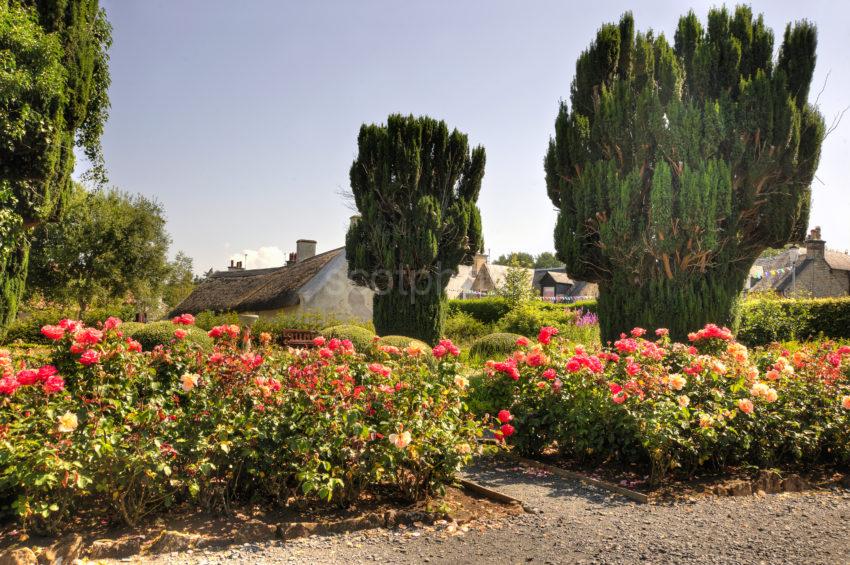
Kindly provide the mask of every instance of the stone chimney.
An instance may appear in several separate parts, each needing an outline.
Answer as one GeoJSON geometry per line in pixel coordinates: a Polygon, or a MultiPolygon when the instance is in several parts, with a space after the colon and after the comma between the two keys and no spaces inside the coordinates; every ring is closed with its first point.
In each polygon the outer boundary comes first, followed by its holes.
{"type": "Polygon", "coordinates": [[[243,264],[242,261],[235,262],[235,261],[231,259],[230,264],[228,268],[228,271],[239,271],[244,270],[243,264]]]}
{"type": "Polygon", "coordinates": [[[472,275],[476,276],[482,267],[486,264],[487,260],[487,255],[480,253],[476,253],[473,259],[472,271],[472,275]]]}
{"type": "Polygon", "coordinates": [[[817,226],[811,230],[805,242],[806,252],[806,259],[813,259],[817,257],[824,258],[825,252],[825,241],[821,239],[821,230],[820,226],[817,226]]]}
{"type": "Polygon", "coordinates": [[[296,261],[300,263],[315,256],[316,252],[316,240],[299,239],[296,243],[296,261]]]}

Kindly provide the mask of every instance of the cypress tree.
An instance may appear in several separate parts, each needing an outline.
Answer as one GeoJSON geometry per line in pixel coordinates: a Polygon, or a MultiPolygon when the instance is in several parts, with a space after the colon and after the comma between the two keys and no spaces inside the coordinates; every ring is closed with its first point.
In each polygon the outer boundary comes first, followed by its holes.
{"type": "Polygon", "coordinates": [[[426,117],[390,115],[385,125],[363,124],[358,135],[358,155],[350,170],[350,182],[355,204],[362,217],[351,225],[345,239],[350,279],[374,288],[373,313],[374,326],[379,335],[403,335],[434,344],[441,335],[444,316],[445,287],[461,262],[471,260],[471,254],[483,247],[480,214],[476,204],[484,172],[485,154],[483,147],[469,149],[467,136],[456,130],[450,132],[445,122],[426,117]]]}
{"type": "Polygon", "coordinates": [[[92,163],[91,178],[102,183],[104,175],[103,161],[99,142],[108,111],[108,49],[111,42],[111,29],[97,0],[0,0],[0,124],[0,216],[0,332],[15,317],[25,284],[30,244],[28,231],[40,223],[57,219],[71,190],[71,175],[75,164],[74,147],[80,147],[92,163]]]}
{"type": "Polygon", "coordinates": [[[568,103],[562,101],[544,162],[548,195],[559,211],[554,235],[557,252],[572,277],[599,283],[600,293],[598,307],[603,338],[609,340],[635,326],[667,327],[677,339],[707,322],[730,323],[734,305],[753,262],[764,249],[804,239],[808,221],[811,182],[817,167],[824,134],[823,118],[807,99],[815,63],[816,29],[806,20],[787,26],[777,60],[773,59],[773,32],[746,7],[738,7],[732,15],[725,8],[710,10],[705,29],[692,11],[680,19],[671,46],[663,34],[635,33],[631,13],[625,14],[618,25],[603,25],[590,47],[579,57],[568,103]]]}

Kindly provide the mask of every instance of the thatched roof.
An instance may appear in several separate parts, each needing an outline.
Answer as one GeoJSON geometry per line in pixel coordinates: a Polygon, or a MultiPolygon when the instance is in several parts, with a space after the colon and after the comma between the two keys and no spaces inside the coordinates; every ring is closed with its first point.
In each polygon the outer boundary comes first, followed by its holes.
{"type": "Polygon", "coordinates": [[[224,271],[213,273],[168,315],[173,316],[183,313],[195,314],[208,310],[219,312],[254,312],[272,310],[299,304],[298,291],[314,277],[333,259],[344,252],[344,248],[337,248],[320,254],[289,266],[263,269],[224,271]]]}

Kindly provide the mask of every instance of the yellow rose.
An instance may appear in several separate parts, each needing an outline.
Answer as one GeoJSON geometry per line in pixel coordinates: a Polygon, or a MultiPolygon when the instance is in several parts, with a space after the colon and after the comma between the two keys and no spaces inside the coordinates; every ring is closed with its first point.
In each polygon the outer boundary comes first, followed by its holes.
{"type": "Polygon", "coordinates": [[[187,373],[181,376],[181,385],[184,391],[188,392],[197,386],[199,379],[199,375],[190,373],[187,373]]]}
{"type": "Polygon", "coordinates": [[[412,440],[411,435],[409,431],[405,431],[399,434],[393,433],[388,436],[389,441],[399,449],[403,449],[409,445],[412,440]]]}
{"type": "Polygon", "coordinates": [[[68,433],[72,432],[76,430],[78,426],[78,419],[76,415],[70,412],[67,412],[58,418],[58,431],[62,433],[68,433]]]}

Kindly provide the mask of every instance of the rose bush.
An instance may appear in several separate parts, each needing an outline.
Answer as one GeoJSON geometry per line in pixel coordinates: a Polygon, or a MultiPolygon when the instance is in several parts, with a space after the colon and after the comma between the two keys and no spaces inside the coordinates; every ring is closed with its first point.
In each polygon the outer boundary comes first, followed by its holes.
{"type": "Polygon", "coordinates": [[[348,340],[317,338],[314,349],[294,350],[270,346],[269,336],[261,335],[255,344],[235,325],[215,326],[207,333],[215,343],[211,351],[186,337],[194,321],[189,315],[173,319],[172,339],[148,352],[123,333],[120,320],[111,318],[93,328],[71,319],[43,327],[42,334],[54,344],[50,365],[31,367],[5,353],[0,354],[0,499],[10,500],[23,525],[37,531],[55,530],[77,508],[113,508],[128,525],[182,500],[212,509],[227,510],[235,502],[259,497],[284,503],[304,498],[348,504],[366,489],[408,499],[418,499],[441,489],[473,452],[482,428],[466,408],[467,380],[459,375],[458,349],[446,340],[431,352],[379,344],[359,353],[348,340]]]}
{"type": "Polygon", "coordinates": [[[515,353],[501,361],[487,361],[476,397],[485,397],[490,414],[505,409],[511,414],[512,436],[505,440],[524,454],[536,455],[548,446],[557,446],[562,453],[574,459],[615,460],[625,463],[647,463],[656,482],[675,469],[691,472],[702,467],[744,463],[768,467],[784,463],[849,460],[850,456],[850,400],[844,400],[850,393],[850,347],[827,342],[806,346],[793,353],[776,346],[751,351],[736,341],[728,329],[709,325],[689,336],[690,344],[672,343],[663,328],[650,335],[639,327],[624,335],[609,348],[590,348],[558,340],[555,328],[543,328],[536,342],[520,338],[515,353]]]}

